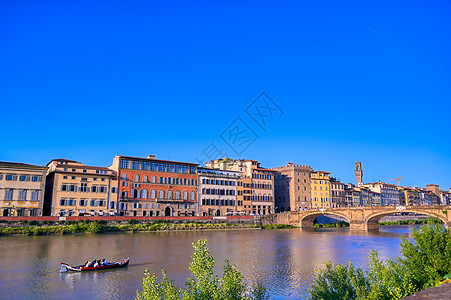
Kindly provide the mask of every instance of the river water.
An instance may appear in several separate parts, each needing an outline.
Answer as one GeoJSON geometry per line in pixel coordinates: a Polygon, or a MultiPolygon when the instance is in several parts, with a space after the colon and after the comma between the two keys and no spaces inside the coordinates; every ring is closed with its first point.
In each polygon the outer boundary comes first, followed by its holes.
{"type": "Polygon", "coordinates": [[[238,266],[249,285],[261,280],[266,286],[272,299],[302,299],[307,297],[309,286],[313,278],[315,268],[322,267],[324,262],[328,260],[337,263],[345,263],[349,260],[363,266],[368,264],[368,250],[377,249],[381,258],[392,258],[399,255],[400,236],[410,236],[411,226],[381,226],[379,231],[364,232],[352,231],[346,228],[212,231],[186,232],[155,232],[151,233],[49,236],[18,236],[0,237],[0,299],[133,299],[141,285],[144,269],[149,269],[160,276],[160,270],[164,268],[177,285],[181,286],[191,274],[188,268],[193,250],[192,243],[201,238],[208,239],[207,244],[216,261],[215,272],[221,274],[225,259],[238,266]],[[127,268],[121,269],[82,273],[59,273],[60,263],[80,264],[86,261],[105,257],[113,261],[130,257],[130,264],[127,268]]]}

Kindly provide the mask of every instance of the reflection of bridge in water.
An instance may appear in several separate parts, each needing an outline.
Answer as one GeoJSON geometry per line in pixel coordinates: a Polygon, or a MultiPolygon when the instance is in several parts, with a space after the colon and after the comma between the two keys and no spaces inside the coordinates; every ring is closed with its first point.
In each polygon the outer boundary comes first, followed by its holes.
{"type": "Polygon", "coordinates": [[[265,216],[262,217],[262,222],[270,224],[286,224],[304,228],[312,228],[315,220],[319,215],[327,214],[339,216],[347,220],[350,225],[350,230],[371,230],[378,229],[379,225],[378,222],[382,217],[402,212],[407,213],[424,214],[438,219],[444,222],[446,227],[451,227],[451,206],[435,205],[437,206],[381,206],[359,207],[335,208],[329,208],[315,209],[296,212],[288,212],[265,216]]]}

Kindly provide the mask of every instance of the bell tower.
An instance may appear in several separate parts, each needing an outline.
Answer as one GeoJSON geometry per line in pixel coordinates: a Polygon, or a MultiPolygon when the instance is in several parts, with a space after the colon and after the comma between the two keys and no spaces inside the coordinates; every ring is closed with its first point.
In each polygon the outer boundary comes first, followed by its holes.
{"type": "Polygon", "coordinates": [[[363,171],[361,167],[361,162],[357,161],[355,164],[355,174],[356,178],[357,186],[359,186],[363,184],[363,171]]]}

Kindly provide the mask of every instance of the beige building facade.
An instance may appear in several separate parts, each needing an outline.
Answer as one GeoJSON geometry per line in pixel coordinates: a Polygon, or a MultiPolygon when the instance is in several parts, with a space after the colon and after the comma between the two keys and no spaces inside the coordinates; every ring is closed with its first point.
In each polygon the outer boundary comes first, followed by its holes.
{"type": "Polygon", "coordinates": [[[43,214],[46,172],[47,174],[47,167],[40,166],[21,163],[7,162],[0,162],[0,202],[1,216],[42,216],[43,214]]]}
{"type": "Polygon", "coordinates": [[[335,208],[342,207],[346,207],[347,205],[345,199],[345,184],[335,179],[331,178],[330,185],[330,191],[331,207],[335,208]]]}
{"type": "Polygon", "coordinates": [[[227,158],[210,161],[206,163],[207,168],[240,172],[243,177],[251,179],[250,187],[251,193],[251,200],[249,204],[243,204],[243,208],[247,214],[260,215],[265,215],[274,213],[275,208],[274,187],[274,177],[275,171],[271,169],[266,169],[261,167],[259,162],[254,160],[245,160],[243,159],[235,160],[227,158]]]}
{"type": "Polygon", "coordinates": [[[273,168],[276,172],[274,176],[275,200],[276,211],[280,212],[287,211],[298,211],[312,208],[311,200],[310,173],[313,169],[309,166],[290,163],[284,166],[273,168]]]}
{"type": "Polygon", "coordinates": [[[221,170],[198,167],[199,185],[199,216],[217,216],[238,215],[239,213],[237,203],[237,181],[240,176],[239,172],[221,170]]]}
{"type": "Polygon", "coordinates": [[[76,161],[64,159],[54,159],[47,164],[48,169],[45,199],[45,214],[53,216],[97,216],[116,215],[117,211],[118,183],[116,173],[109,169],[104,167],[88,166],[76,161]]]}

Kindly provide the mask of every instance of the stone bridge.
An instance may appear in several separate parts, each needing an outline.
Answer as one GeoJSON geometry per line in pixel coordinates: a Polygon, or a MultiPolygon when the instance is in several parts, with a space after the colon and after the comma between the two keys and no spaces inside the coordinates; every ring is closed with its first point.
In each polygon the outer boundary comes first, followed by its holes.
{"type": "Polygon", "coordinates": [[[325,214],[339,216],[347,220],[350,225],[350,230],[376,230],[379,226],[378,222],[382,217],[402,212],[409,213],[423,214],[442,220],[446,227],[451,227],[451,206],[435,205],[437,206],[381,206],[359,207],[333,208],[329,208],[315,209],[296,212],[288,212],[265,216],[262,216],[262,224],[286,224],[304,228],[312,228],[314,224],[314,220],[319,216],[325,214]]]}

